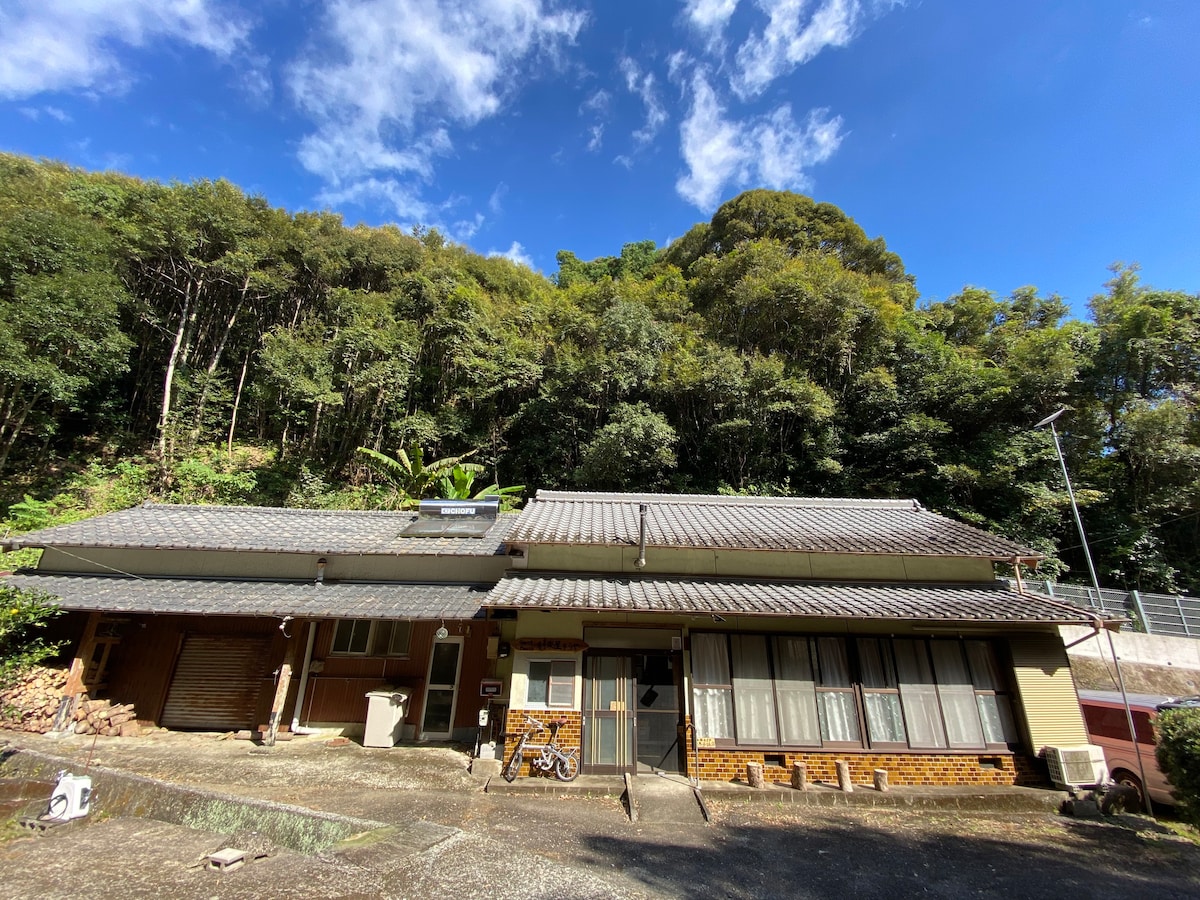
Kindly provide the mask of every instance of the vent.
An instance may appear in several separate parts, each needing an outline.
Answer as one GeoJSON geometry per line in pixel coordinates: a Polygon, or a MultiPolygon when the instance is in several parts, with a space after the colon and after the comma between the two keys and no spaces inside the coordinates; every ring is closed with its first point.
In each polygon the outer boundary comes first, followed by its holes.
{"type": "Polygon", "coordinates": [[[402,537],[483,537],[497,521],[499,509],[499,497],[483,500],[421,500],[417,520],[400,533],[402,537]]]}
{"type": "Polygon", "coordinates": [[[1108,775],[1103,748],[1093,745],[1082,745],[1070,747],[1047,746],[1044,750],[1044,755],[1047,762],[1051,779],[1056,786],[1068,789],[1074,789],[1080,786],[1102,784],[1107,780],[1108,775]]]}

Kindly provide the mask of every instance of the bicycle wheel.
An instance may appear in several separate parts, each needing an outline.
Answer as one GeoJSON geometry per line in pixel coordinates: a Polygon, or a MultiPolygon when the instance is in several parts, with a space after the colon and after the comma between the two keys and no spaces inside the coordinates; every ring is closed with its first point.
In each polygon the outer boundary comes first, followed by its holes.
{"type": "Polygon", "coordinates": [[[556,777],[560,780],[566,782],[572,781],[579,775],[579,765],[575,750],[571,750],[557,760],[555,771],[556,777]]]}
{"type": "Polygon", "coordinates": [[[522,748],[518,747],[510,758],[503,771],[502,775],[507,782],[512,782],[519,776],[523,760],[523,752],[522,748]]]}

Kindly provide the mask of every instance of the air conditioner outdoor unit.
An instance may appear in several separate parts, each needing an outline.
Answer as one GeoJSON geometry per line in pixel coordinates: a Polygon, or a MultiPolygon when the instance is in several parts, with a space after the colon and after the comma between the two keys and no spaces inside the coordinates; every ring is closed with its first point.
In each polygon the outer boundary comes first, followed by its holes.
{"type": "Polygon", "coordinates": [[[1078,745],[1067,747],[1048,746],[1044,748],[1044,756],[1047,762],[1051,779],[1055,785],[1069,790],[1084,785],[1102,784],[1109,778],[1103,748],[1095,745],[1078,745]]]}

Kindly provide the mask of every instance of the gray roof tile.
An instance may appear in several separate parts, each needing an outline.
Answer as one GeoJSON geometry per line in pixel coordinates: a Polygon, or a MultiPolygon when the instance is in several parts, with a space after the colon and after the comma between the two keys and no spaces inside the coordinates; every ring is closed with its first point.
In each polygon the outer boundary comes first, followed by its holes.
{"type": "Polygon", "coordinates": [[[486,556],[503,555],[506,534],[519,517],[515,514],[503,514],[484,537],[400,537],[402,530],[417,518],[411,512],[320,510],[225,506],[148,504],[137,507],[9,538],[0,542],[7,550],[22,547],[92,547],[138,549],[230,550],[324,554],[486,556]]]}
{"type": "Polygon", "coordinates": [[[2,583],[22,589],[38,589],[60,598],[62,608],[71,610],[192,615],[222,615],[321,618],[469,619],[478,616],[490,585],[466,584],[364,583],[333,582],[312,583],[166,578],[135,578],[97,575],[59,575],[24,572],[4,578],[2,583]]]}
{"type": "Polygon", "coordinates": [[[1017,593],[1000,583],[969,585],[862,584],[747,581],[540,575],[509,575],[484,598],[487,607],[588,611],[651,612],[850,619],[879,619],[957,623],[1064,624],[1091,623],[1092,615],[1075,607],[1041,596],[1017,593]]]}
{"type": "Polygon", "coordinates": [[[766,550],[813,552],[983,557],[988,559],[1039,558],[1041,554],[1003,538],[923,509],[917,501],[688,495],[580,493],[541,491],[528,503],[508,535],[510,543],[636,545],[639,541],[639,504],[647,503],[647,545],[653,547],[766,550]]]}

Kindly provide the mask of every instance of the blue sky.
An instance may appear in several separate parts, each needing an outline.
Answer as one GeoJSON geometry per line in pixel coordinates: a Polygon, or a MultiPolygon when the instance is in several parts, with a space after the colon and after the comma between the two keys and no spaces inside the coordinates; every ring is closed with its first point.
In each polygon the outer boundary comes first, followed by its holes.
{"type": "Polygon", "coordinates": [[[353,222],[432,225],[479,252],[505,254],[552,275],[559,248],[585,259],[619,253],[624,242],[650,239],[665,245],[746,187],[791,189],[837,205],[902,256],[925,301],[945,299],[969,283],[1005,295],[1027,283],[1064,296],[1081,317],[1116,260],[1141,263],[1144,282],[1166,289],[1200,291],[1200,4],[1192,0],[1006,0],[1002,2],[850,0],[396,0],[233,3],[222,0],[7,0],[0,8],[0,149],[167,181],[222,177],[291,211],[328,207],[353,222]]]}

